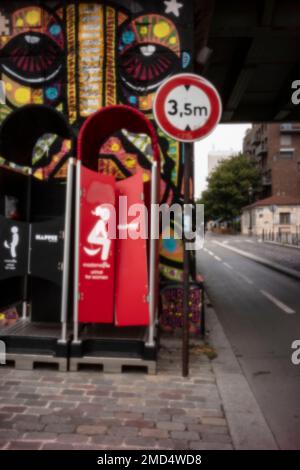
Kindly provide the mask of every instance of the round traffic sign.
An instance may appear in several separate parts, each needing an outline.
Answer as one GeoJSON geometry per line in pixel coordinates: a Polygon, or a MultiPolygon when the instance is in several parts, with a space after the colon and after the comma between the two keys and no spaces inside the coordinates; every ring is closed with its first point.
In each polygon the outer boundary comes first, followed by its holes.
{"type": "Polygon", "coordinates": [[[161,85],[156,94],[153,107],[155,119],[161,129],[168,135],[176,140],[184,142],[193,142],[204,138],[213,131],[221,119],[222,107],[220,96],[214,86],[207,80],[200,76],[193,74],[178,74],[168,79],[161,85]]]}

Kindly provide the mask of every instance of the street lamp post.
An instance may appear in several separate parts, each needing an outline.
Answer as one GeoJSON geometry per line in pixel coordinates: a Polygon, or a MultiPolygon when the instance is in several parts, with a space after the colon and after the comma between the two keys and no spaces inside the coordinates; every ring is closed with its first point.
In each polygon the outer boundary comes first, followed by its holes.
{"type": "MultiPolygon", "coordinates": [[[[250,206],[249,215],[249,235],[252,235],[252,209],[250,206]]],[[[249,200],[249,204],[251,205],[253,196],[253,187],[250,185],[248,189],[249,200]]]]}

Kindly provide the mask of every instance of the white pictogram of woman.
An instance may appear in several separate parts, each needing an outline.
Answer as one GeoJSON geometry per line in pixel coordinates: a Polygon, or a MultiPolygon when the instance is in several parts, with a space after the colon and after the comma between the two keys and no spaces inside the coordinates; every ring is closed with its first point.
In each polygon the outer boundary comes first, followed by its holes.
{"type": "Polygon", "coordinates": [[[11,229],[12,237],[11,242],[4,241],[4,244],[5,248],[9,249],[12,258],[16,258],[17,257],[16,248],[18,246],[19,242],[19,231],[18,227],[14,226],[11,229]]]}
{"type": "Polygon", "coordinates": [[[85,252],[90,256],[94,256],[98,254],[102,246],[101,260],[104,261],[108,260],[111,243],[108,234],[107,223],[110,217],[110,210],[106,207],[101,206],[97,206],[95,210],[91,212],[91,213],[99,218],[95,225],[91,231],[87,239],[87,242],[92,245],[96,245],[101,246],[96,249],[92,249],[84,247],[85,252]]]}

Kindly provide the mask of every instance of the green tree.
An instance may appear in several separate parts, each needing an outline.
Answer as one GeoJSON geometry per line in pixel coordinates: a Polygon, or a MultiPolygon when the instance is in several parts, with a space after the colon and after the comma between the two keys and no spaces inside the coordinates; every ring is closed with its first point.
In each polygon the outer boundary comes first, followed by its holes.
{"type": "Polygon", "coordinates": [[[205,205],[205,217],[206,221],[220,219],[223,221],[231,221],[241,214],[241,208],[250,203],[249,191],[251,187],[254,195],[259,189],[261,181],[260,173],[250,160],[244,155],[240,154],[229,159],[222,161],[211,174],[207,180],[208,184],[207,190],[203,192],[200,202],[205,205]]]}

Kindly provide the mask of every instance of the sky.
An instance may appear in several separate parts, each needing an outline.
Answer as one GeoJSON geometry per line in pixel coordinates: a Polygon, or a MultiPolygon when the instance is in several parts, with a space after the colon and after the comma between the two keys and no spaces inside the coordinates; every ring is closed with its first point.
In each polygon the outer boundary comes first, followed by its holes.
{"type": "Polygon", "coordinates": [[[235,153],[242,150],[243,140],[246,130],[252,126],[249,124],[221,124],[206,138],[195,144],[195,196],[199,197],[206,186],[208,155],[209,151],[226,151],[231,150],[235,153]]]}

